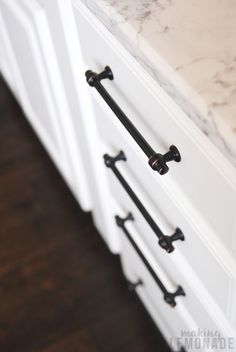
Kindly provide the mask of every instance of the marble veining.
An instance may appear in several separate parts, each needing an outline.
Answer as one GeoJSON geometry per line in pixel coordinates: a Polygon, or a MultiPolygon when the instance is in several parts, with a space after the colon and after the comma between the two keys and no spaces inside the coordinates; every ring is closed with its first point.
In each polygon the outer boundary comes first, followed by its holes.
{"type": "Polygon", "coordinates": [[[114,0],[82,0],[141,64],[166,91],[186,113],[223,153],[236,167],[236,1],[231,0],[114,0]]]}

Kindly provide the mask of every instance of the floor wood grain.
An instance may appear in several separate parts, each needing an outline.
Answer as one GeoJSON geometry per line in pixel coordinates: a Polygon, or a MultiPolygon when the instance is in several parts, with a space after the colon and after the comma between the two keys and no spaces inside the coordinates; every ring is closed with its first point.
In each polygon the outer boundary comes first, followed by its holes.
{"type": "Polygon", "coordinates": [[[90,214],[82,212],[30,127],[18,105],[2,79],[0,78],[0,248],[0,352],[72,352],[76,351],[83,352],[167,352],[168,348],[136,297],[128,291],[122,274],[118,257],[110,254],[93,225],[90,214]]]}

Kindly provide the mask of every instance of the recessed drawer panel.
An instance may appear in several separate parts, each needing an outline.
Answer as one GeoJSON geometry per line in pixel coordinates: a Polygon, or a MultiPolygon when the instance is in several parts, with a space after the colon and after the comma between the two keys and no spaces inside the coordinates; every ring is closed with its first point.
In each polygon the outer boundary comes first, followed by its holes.
{"type": "MultiPolygon", "coordinates": [[[[176,304],[173,308],[164,299],[163,295],[147,265],[143,262],[134,246],[130,241],[122,228],[120,232],[121,244],[121,259],[125,275],[146,306],[154,320],[160,328],[169,343],[171,343],[171,347],[176,347],[176,344],[183,342],[190,343],[190,340],[184,338],[184,332],[191,331],[193,334],[202,331],[221,334],[222,338],[228,343],[230,338],[235,338],[235,334],[230,326],[223,321],[218,319],[217,315],[209,315],[209,309],[210,301],[207,302],[207,307],[203,302],[199,302],[198,293],[193,290],[177,269],[173,269],[172,282],[170,283],[164,272],[157,262],[152,257],[140,239],[140,237],[135,228],[135,219],[129,223],[126,222],[125,226],[126,230],[134,243],[138,245],[148,263],[153,265],[152,267],[154,271],[168,291],[174,293],[180,283],[185,292],[186,296],[178,296],[175,298],[176,304]]],[[[197,336],[201,339],[201,344],[195,345],[195,341],[191,341],[192,343],[190,350],[193,351],[197,350],[204,351],[204,344],[207,341],[201,336],[197,336]]],[[[210,347],[209,351],[216,350],[210,347]]],[[[226,346],[224,350],[230,350],[226,346]]]]}
{"type": "MultiPolygon", "coordinates": [[[[166,175],[160,175],[150,168],[147,157],[135,140],[117,118],[113,112],[109,114],[109,119],[112,119],[121,126],[120,130],[130,147],[136,152],[140,162],[139,169],[134,170],[136,176],[143,184],[147,192],[156,200],[154,189],[156,183],[161,185],[169,191],[178,199],[180,193],[191,204],[194,210],[199,213],[204,221],[215,233],[225,246],[232,252],[235,226],[236,200],[235,182],[232,176],[233,171],[223,157],[209,141],[167,95],[163,89],[156,84],[152,80],[137,63],[119,44],[91,13],[85,6],[78,1],[74,1],[74,9],[79,38],[87,68],[99,74],[107,64],[111,67],[114,76],[114,80],[104,79],[101,83],[110,95],[153,149],[158,153],[165,154],[173,144],[178,147],[182,159],[179,163],[172,161],[168,163],[169,171],[166,175]],[[144,181],[144,172],[150,176],[144,181]],[[226,165],[232,172],[227,174],[226,165]]],[[[107,112],[110,108],[94,87],[90,87],[92,98],[97,97],[107,112]]],[[[101,126],[104,136],[107,132],[107,123],[105,120],[101,126]]],[[[114,137],[111,133],[107,138],[114,143],[114,137]]]]}

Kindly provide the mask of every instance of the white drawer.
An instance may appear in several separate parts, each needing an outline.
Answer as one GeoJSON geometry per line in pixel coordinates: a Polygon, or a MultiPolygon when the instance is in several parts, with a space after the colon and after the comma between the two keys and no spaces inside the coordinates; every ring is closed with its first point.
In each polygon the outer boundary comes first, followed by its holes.
{"type": "MultiPolygon", "coordinates": [[[[190,287],[189,282],[185,280],[181,273],[178,272],[177,268],[173,268],[172,282],[169,281],[162,269],[146,248],[141,240],[139,235],[136,231],[135,224],[131,221],[126,221],[125,226],[133,240],[140,248],[147,262],[153,269],[155,273],[169,292],[174,292],[180,283],[187,295],[176,297],[176,306],[172,307],[163,300],[163,294],[155,281],[146,264],[145,265],[122,229],[120,233],[121,241],[121,259],[124,272],[127,279],[133,283],[137,283],[140,279],[143,284],[136,287],[137,292],[149,311],[151,315],[172,347],[176,347],[177,344],[185,341],[183,336],[184,332],[191,333],[202,331],[214,333],[219,332],[231,348],[232,338],[235,338],[235,333],[232,328],[215,314],[211,315],[209,313],[210,300],[205,306],[199,299],[199,291],[195,291],[190,287]]],[[[192,343],[191,351],[204,350],[204,343],[207,340],[197,335],[201,340],[201,350],[194,339],[187,338],[187,343],[192,343]]],[[[214,348],[207,351],[217,351],[214,348]]],[[[225,345],[224,351],[229,350],[225,345]]]]}
{"type": "Polygon", "coordinates": [[[234,317],[236,313],[234,303],[236,278],[235,262],[228,260],[230,256],[217,246],[217,242],[214,236],[210,236],[210,231],[206,228],[205,232],[199,225],[200,221],[196,218],[191,218],[188,213],[188,209],[181,207],[174,200],[171,193],[166,191],[160,182],[155,182],[151,185],[153,174],[150,175],[148,168],[142,170],[141,176],[143,181],[140,184],[140,178],[136,176],[140,169],[140,161],[135,149],[127,143],[125,134],[121,133],[121,127],[114,128],[114,124],[115,120],[106,115],[101,108],[101,104],[96,105],[98,127],[103,141],[103,149],[101,153],[105,154],[108,153],[112,156],[116,156],[121,148],[127,157],[127,162],[120,161],[115,164],[117,168],[126,180],[163,233],[169,236],[173,234],[176,228],[180,228],[185,236],[185,241],[177,241],[172,243],[176,249],[173,253],[169,254],[164,251],[158,244],[158,239],[153,231],[144,218],[119,181],[111,170],[107,168],[107,174],[110,184],[110,191],[125,212],[133,211],[136,219],[137,225],[143,235],[143,239],[156,256],[164,261],[171,261],[173,266],[178,257],[185,261],[185,265],[189,265],[193,270],[227,317],[235,324],[235,319],[234,317]],[[147,185],[152,188],[152,192],[148,192],[147,185]],[[106,129],[104,126],[106,120],[106,129]]]}
{"type": "MultiPolygon", "coordinates": [[[[171,144],[175,144],[181,153],[182,159],[181,163],[169,162],[170,171],[165,176],[161,176],[149,167],[146,156],[119,121],[116,123],[121,125],[122,133],[133,150],[136,150],[137,156],[141,162],[136,176],[142,183],[147,192],[155,199],[155,185],[160,183],[183,205],[186,199],[193,207],[192,211],[199,213],[204,221],[214,232],[231,253],[234,245],[236,202],[235,173],[223,157],[209,141],[156,83],[147,74],[142,68],[123,48],[80,1],[74,0],[74,10],[78,34],[87,68],[99,73],[103,70],[106,65],[110,66],[114,75],[114,81],[105,80],[101,82],[117,103],[153,148],[156,152],[165,153],[171,144]],[[145,172],[151,176],[144,181],[143,176],[145,172]]],[[[92,97],[100,95],[94,88],[90,88],[92,97]]],[[[99,96],[98,98],[108,112],[105,101],[99,96]]],[[[107,129],[106,120],[102,126],[105,134],[107,129]]],[[[116,116],[112,113],[109,118],[117,120],[116,116]]],[[[113,132],[108,138],[113,141],[113,132]]],[[[117,145],[117,149],[123,147],[117,145]]]]}

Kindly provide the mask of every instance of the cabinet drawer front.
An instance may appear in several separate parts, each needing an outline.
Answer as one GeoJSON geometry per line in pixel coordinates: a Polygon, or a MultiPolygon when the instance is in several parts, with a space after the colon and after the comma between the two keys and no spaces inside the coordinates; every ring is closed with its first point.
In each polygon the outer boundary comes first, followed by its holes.
{"type": "MultiPolygon", "coordinates": [[[[230,326],[224,325],[224,322],[217,320],[216,316],[209,315],[207,307],[198,299],[198,292],[194,292],[186,281],[182,279],[181,283],[186,293],[186,297],[176,297],[177,304],[174,308],[167,305],[163,298],[163,296],[149,272],[122,231],[120,232],[121,244],[121,260],[125,276],[130,282],[135,283],[141,282],[143,284],[136,286],[136,291],[146,306],[154,320],[162,331],[168,342],[173,344],[172,347],[176,346],[177,339],[181,340],[181,336],[183,336],[183,331],[195,331],[201,329],[213,332],[217,331],[227,338],[235,335],[230,326]]],[[[149,261],[154,264],[154,269],[162,278],[163,282],[168,282],[163,273],[161,268],[148,252],[143,243],[139,240],[139,236],[134,228],[135,224],[127,224],[127,229],[138,244],[146,257],[149,261]]],[[[171,290],[179,281],[180,275],[176,275],[176,271],[173,272],[171,290]]],[[[209,306],[212,302],[205,302],[209,306]]]]}
{"type": "MultiPolygon", "coordinates": [[[[87,68],[99,73],[103,70],[106,65],[110,66],[114,75],[114,80],[104,80],[103,85],[142,135],[157,152],[164,154],[172,144],[176,145],[180,152],[182,159],[180,163],[173,162],[167,175],[161,177],[150,168],[144,154],[137,144],[113,113],[108,114],[116,123],[121,125],[121,133],[126,137],[127,141],[136,152],[141,162],[136,176],[143,183],[143,174],[146,169],[152,179],[143,185],[153,197],[152,190],[156,183],[160,183],[168,190],[173,189],[183,194],[185,198],[191,203],[196,212],[200,213],[206,224],[208,224],[228,249],[232,252],[235,221],[235,213],[236,195],[235,186],[232,180],[224,175],[223,164],[228,165],[223,158],[204,135],[200,132],[188,117],[181,111],[158,85],[153,83],[150,78],[130,55],[124,51],[110,34],[83,5],[78,2],[74,2],[74,10],[78,34],[87,68]],[[215,158],[219,158],[218,163],[215,158]]],[[[97,96],[107,113],[109,108],[95,89],[91,87],[91,93],[93,97],[97,96]]],[[[106,133],[106,120],[102,127],[104,133],[106,133]]]]}
{"type": "Polygon", "coordinates": [[[140,160],[135,148],[132,148],[127,142],[124,134],[120,133],[120,126],[114,127],[114,120],[102,110],[101,104],[97,103],[96,106],[98,127],[104,144],[101,152],[115,157],[121,149],[125,154],[128,161],[118,161],[116,165],[119,170],[163,233],[167,235],[172,235],[176,228],[180,228],[186,240],[174,242],[175,251],[170,254],[166,253],[158,244],[158,240],[153,231],[135,204],[119,181],[111,170],[107,167],[107,174],[110,184],[110,191],[123,209],[127,212],[137,213],[136,220],[137,225],[144,237],[143,239],[148,245],[153,253],[164,260],[171,261],[175,266],[175,256],[179,256],[185,259],[186,264],[190,266],[219,306],[226,316],[230,316],[230,312],[235,295],[232,284],[235,280],[235,267],[226,262],[229,256],[224,256],[217,246],[215,236],[210,237],[210,233],[207,228],[204,233],[204,229],[199,226],[200,221],[200,217],[191,218],[188,213],[188,209],[179,206],[172,198],[172,194],[167,192],[160,183],[156,182],[151,185],[151,193],[148,188],[150,176],[149,169],[144,169],[140,172],[140,160]],[[137,173],[141,173],[142,181],[137,177],[137,173]],[[106,121],[106,128],[103,127],[106,121]]]}
{"type": "MultiPolygon", "coordinates": [[[[225,316],[229,316],[228,308],[232,306],[230,299],[231,287],[231,280],[235,280],[220,264],[212,253],[199,238],[198,234],[194,230],[185,219],[178,214],[178,210],[171,201],[164,206],[156,207],[151,203],[149,198],[138,185],[126,169],[126,164],[122,165],[117,163],[117,167],[127,183],[131,186],[139,200],[143,204],[158,226],[164,231],[166,235],[171,235],[177,226],[181,228],[185,237],[184,241],[178,241],[174,242],[175,250],[173,253],[169,254],[162,249],[158,243],[158,239],[150,226],[147,222],[142,214],[111,170],[107,170],[110,189],[112,195],[122,210],[126,214],[131,212],[135,219],[135,226],[142,240],[156,259],[166,270],[171,277],[177,267],[179,271],[185,272],[185,266],[190,267],[209,293],[213,299],[223,312],[225,316]],[[168,212],[167,216],[163,216],[163,208],[167,208],[168,212]],[[175,217],[171,216],[175,213],[175,217]]],[[[160,189],[157,195],[162,195],[162,190],[160,189]]]]}

